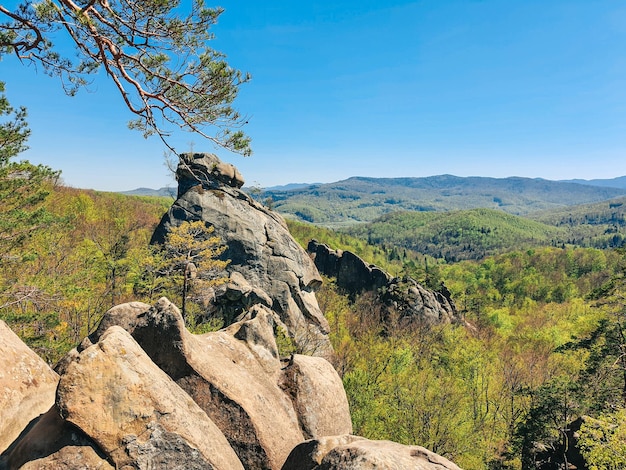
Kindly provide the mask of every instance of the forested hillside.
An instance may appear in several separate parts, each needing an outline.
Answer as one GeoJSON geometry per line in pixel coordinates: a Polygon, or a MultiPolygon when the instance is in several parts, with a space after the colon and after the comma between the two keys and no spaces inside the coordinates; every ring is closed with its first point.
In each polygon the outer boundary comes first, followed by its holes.
{"type": "Polygon", "coordinates": [[[575,206],[564,209],[539,212],[524,217],[512,215],[499,210],[489,209],[475,209],[463,211],[435,212],[395,212],[378,218],[371,222],[347,227],[340,230],[375,244],[389,244],[423,253],[452,262],[465,259],[481,259],[486,256],[513,249],[547,246],[611,248],[621,247],[626,239],[625,198],[620,198],[591,205],[575,206]]]}
{"type": "MultiPolygon", "coordinates": [[[[465,469],[508,469],[565,468],[574,461],[581,467],[581,454],[600,468],[624,468],[626,454],[622,437],[626,431],[623,362],[623,301],[626,258],[623,252],[586,248],[548,247],[521,250],[507,248],[508,253],[491,256],[476,261],[436,264],[430,272],[447,285],[465,319],[464,325],[447,325],[382,323],[372,296],[364,295],[352,303],[334,289],[330,278],[317,296],[331,323],[338,364],[351,405],[356,432],[370,437],[392,439],[405,443],[419,442],[454,460],[465,469]],[[564,437],[571,426],[580,424],[585,415],[577,445],[564,437]]],[[[378,248],[356,239],[311,227],[311,235],[331,245],[339,239],[343,248],[384,259],[378,248]]],[[[387,248],[387,269],[398,262],[387,248]]],[[[306,228],[297,226],[301,239],[306,228]]]]}
{"type": "Polygon", "coordinates": [[[131,197],[117,194],[80,190],[59,186],[54,188],[40,208],[49,214],[45,227],[29,233],[27,237],[11,247],[12,255],[3,257],[0,263],[0,318],[4,320],[42,357],[53,363],[92,330],[107,309],[122,302],[143,298],[133,291],[139,283],[144,263],[150,255],[148,243],[153,230],[170,203],[169,199],[131,197]]]}

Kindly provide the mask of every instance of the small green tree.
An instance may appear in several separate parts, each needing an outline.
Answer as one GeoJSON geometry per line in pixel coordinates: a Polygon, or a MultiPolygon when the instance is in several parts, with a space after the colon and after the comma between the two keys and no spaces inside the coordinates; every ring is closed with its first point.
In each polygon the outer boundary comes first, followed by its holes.
{"type": "Polygon", "coordinates": [[[205,300],[208,289],[224,282],[224,278],[219,277],[219,273],[227,266],[228,261],[218,259],[226,248],[219,237],[214,235],[214,227],[208,225],[202,221],[186,221],[177,226],[171,227],[162,246],[155,248],[159,251],[153,256],[151,264],[154,271],[158,276],[161,285],[154,290],[166,290],[171,289],[180,295],[182,315],[187,320],[188,309],[187,302],[191,293],[196,293],[195,298],[190,300],[205,300]]]}

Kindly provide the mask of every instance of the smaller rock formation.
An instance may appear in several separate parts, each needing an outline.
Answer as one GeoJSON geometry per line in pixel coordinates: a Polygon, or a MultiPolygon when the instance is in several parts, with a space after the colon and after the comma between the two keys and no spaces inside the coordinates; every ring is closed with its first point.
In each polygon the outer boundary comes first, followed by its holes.
{"type": "Polygon", "coordinates": [[[31,422],[50,409],[54,402],[56,388],[59,379],[56,373],[15,335],[4,322],[0,320],[0,455],[19,436],[21,431],[31,422]]]}
{"type": "Polygon", "coordinates": [[[388,284],[391,278],[386,272],[374,265],[366,263],[363,259],[348,251],[338,250],[333,250],[326,245],[322,244],[315,240],[311,240],[307,246],[307,250],[311,255],[318,270],[327,276],[336,278],[338,286],[352,296],[359,294],[365,291],[375,291],[388,284]]]}
{"type": "Polygon", "coordinates": [[[348,251],[334,250],[312,239],[308,245],[307,249],[319,271],[328,276],[336,278],[337,285],[352,297],[365,292],[375,292],[379,301],[385,306],[393,308],[399,315],[401,319],[417,319],[421,321],[451,323],[459,320],[455,305],[451,298],[448,289],[442,284],[440,292],[434,292],[426,289],[410,277],[398,278],[393,278],[377,266],[369,264],[356,255],[348,251]]]}
{"type": "Polygon", "coordinates": [[[458,319],[455,305],[450,297],[450,293],[444,285],[441,286],[441,292],[433,291],[426,289],[410,277],[405,277],[401,278],[393,278],[378,295],[383,304],[394,308],[401,318],[409,319],[416,318],[433,323],[449,323],[458,321],[458,319]]]}
{"type": "Polygon", "coordinates": [[[420,446],[407,446],[389,441],[375,441],[352,435],[329,436],[304,442],[294,448],[281,470],[398,470],[402,469],[421,470],[461,470],[458,466],[446,459],[420,446]]]}

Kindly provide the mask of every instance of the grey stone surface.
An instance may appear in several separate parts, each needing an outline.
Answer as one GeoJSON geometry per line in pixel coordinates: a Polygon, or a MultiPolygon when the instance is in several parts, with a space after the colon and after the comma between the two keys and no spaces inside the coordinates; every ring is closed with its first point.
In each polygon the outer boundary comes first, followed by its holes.
{"type": "MultiPolygon", "coordinates": [[[[227,247],[222,257],[231,261],[223,274],[231,279],[229,284],[242,286],[242,280],[253,288],[245,295],[241,294],[239,307],[233,299],[220,299],[234,290],[216,289],[214,307],[224,318],[227,324],[235,322],[238,314],[243,313],[254,302],[268,304],[278,314],[292,336],[298,343],[314,350],[302,351],[319,355],[328,355],[332,349],[328,337],[329,325],[320,310],[314,293],[321,284],[321,277],[307,252],[294,240],[281,216],[256,202],[237,187],[225,182],[223,177],[214,174],[210,169],[221,164],[217,158],[208,154],[193,154],[195,174],[179,166],[177,177],[179,185],[178,197],[161,221],[152,238],[152,243],[162,243],[171,226],[177,226],[186,221],[203,220],[215,228],[215,235],[219,236],[227,247]]],[[[239,287],[240,292],[244,292],[245,288],[239,287]]]]}

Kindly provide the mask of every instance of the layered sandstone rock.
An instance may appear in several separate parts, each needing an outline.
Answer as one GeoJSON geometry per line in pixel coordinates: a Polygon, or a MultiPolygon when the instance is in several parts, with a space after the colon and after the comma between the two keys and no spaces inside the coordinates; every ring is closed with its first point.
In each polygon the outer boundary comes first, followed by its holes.
{"type": "Polygon", "coordinates": [[[222,433],[195,402],[164,372],[148,356],[126,330],[112,325],[99,339],[97,343],[86,348],[67,366],[60,380],[57,395],[57,405],[63,418],[92,438],[118,469],[127,466],[144,468],[198,468],[235,469],[243,467],[222,433]]]}
{"type": "Polygon", "coordinates": [[[230,261],[225,273],[230,279],[231,290],[227,289],[228,284],[217,290],[213,308],[217,308],[228,324],[235,322],[238,314],[242,313],[255,302],[265,305],[269,302],[296,341],[309,347],[308,353],[324,355],[331,351],[328,335],[328,324],[320,310],[314,292],[321,284],[319,273],[308,255],[291,236],[285,223],[281,216],[256,202],[240,189],[241,177],[231,172],[214,154],[183,154],[177,170],[177,178],[179,186],[178,197],[161,221],[152,238],[153,243],[162,243],[170,227],[192,220],[202,220],[215,227],[215,234],[220,237],[227,247],[222,256],[230,261]],[[224,298],[229,292],[232,296],[224,298]]]}
{"type": "Polygon", "coordinates": [[[17,438],[22,430],[31,422],[50,409],[54,402],[55,392],[58,380],[57,374],[38,356],[15,335],[4,322],[0,320],[0,455],[17,438]]]}
{"type": "MultiPolygon", "coordinates": [[[[117,322],[123,326],[156,364],[188,394],[220,429],[246,468],[279,469],[291,450],[306,438],[351,432],[351,423],[347,401],[340,379],[330,364],[323,358],[297,355],[281,362],[275,338],[275,328],[284,328],[277,315],[266,307],[255,305],[242,320],[221,331],[194,336],[186,330],[179,310],[164,297],[153,306],[137,303],[120,305],[107,312],[95,333],[81,345],[80,356],[103,340],[117,322]]],[[[65,365],[64,377],[70,369],[65,365]]]]}

